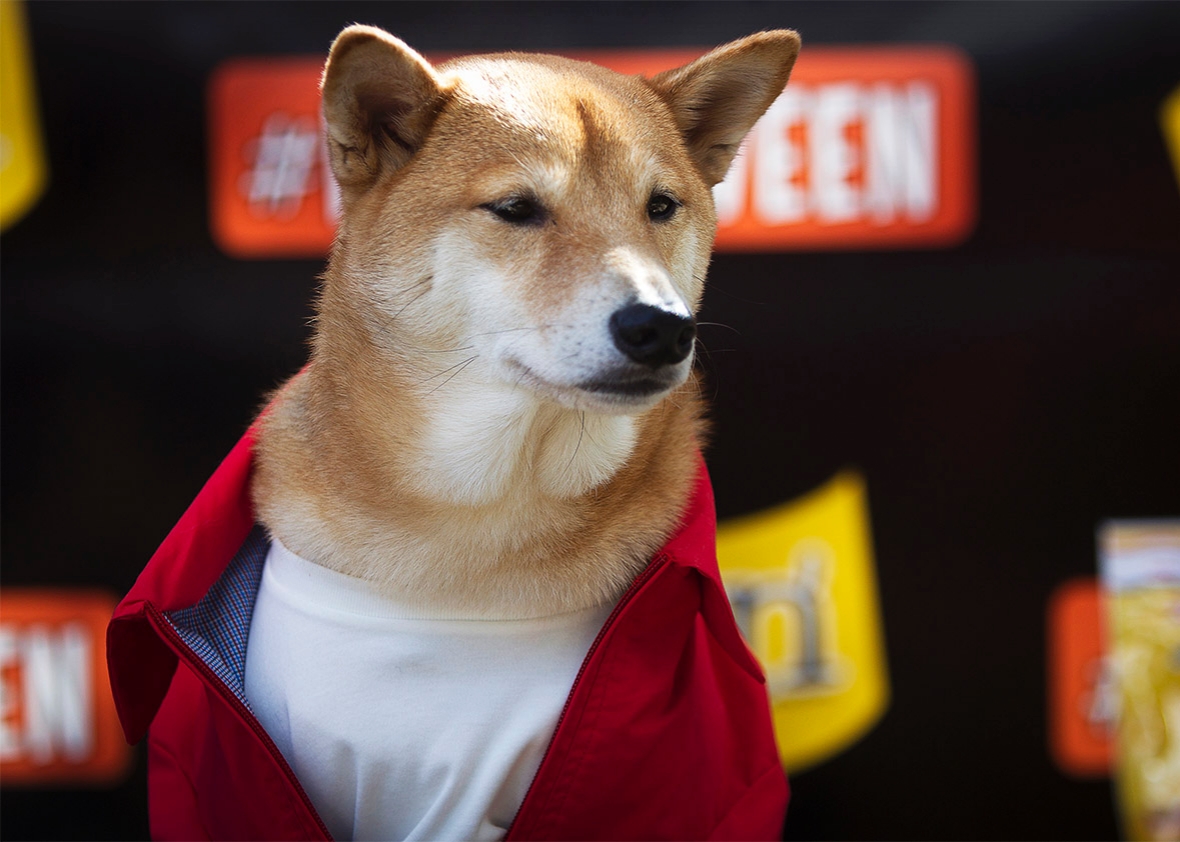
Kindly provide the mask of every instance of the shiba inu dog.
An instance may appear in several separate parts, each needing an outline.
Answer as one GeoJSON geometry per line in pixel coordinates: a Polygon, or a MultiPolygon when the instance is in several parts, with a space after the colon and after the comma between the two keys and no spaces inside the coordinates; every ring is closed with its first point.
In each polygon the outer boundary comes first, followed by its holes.
{"type": "Polygon", "coordinates": [[[318,302],[310,363],[282,387],[207,482],[116,609],[108,628],[107,655],[113,695],[127,739],[148,741],[149,808],[153,839],[780,839],[789,791],[778,754],[763,673],[742,640],[719,575],[712,490],[699,451],[703,408],[693,373],[695,325],[716,224],[712,196],[752,125],[785,86],[800,43],[792,31],[763,32],[721,47],[686,65],[644,80],[560,57],[510,54],[462,58],[436,67],[381,29],[354,25],[335,40],[321,81],[327,141],[344,210],[318,302]]]}
{"type": "MultiPolygon", "coordinates": [[[[711,501],[699,454],[702,408],[692,369],[699,307],[716,223],[711,187],[723,178],[746,133],[784,87],[799,46],[794,32],[765,32],[722,47],[687,65],[644,80],[552,55],[505,54],[458,59],[437,68],[382,30],[354,25],[338,36],[321,81],[331,166],[342,191],[342,220],[321,289],[310,364],[280,390],[256,427],[251,495],[270,542],[256,593],[230,584],[252,608],[241,695],[333,836],[412,839],[585,838],[778,835],[787,798],[758,668],[741,643],[715,569],[711,501]],[[595,771],[595,763],[626,768],[627,776],[595,771]],[[581,815],[564,805],[579,786],[581,815]]],[[[178,614],[205,640],[214,610],[178,614]]]]}
{"type": "Polygon", "coordinates": [[[693,370],[695,325],[716,225],[710,188],[723,178],[747,131],[785,86],[800,43],[792,31],[763,32],[724,46],[688,65],[644,80],[554,56],[511,54],[463,58],[435,68],[401,41],[376,28],[352,26],[333,45],[321,85],[330,156],[342,193],[343,216],[320,296],[311,365],[282,389],[261,427],[253,495],[262,523],[291,550],[321,565],[467,616],[506,617],[550,614],[617,598],[681,517],[696,465],[701,412],[693,370]]]}

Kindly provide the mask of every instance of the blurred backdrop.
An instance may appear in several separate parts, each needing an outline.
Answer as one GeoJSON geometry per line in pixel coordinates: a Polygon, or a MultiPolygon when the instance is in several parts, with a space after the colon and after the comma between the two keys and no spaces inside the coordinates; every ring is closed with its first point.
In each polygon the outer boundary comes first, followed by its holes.
{"type": "Polygon", "coordinates": [[[842,477],[856,487],[866,541],[859,551],[881,620],[872,656],[888,690],[851,740],[798,764],[787,839],[1110,839],[1121,831],[1103,743],[1100,663],[1079,638],[1098,634],[1091,595],[1104,522],[1180,516],[1180,181],[1169,156],[1168,99],[1180,86],[1180,4],[1162,2],[750,3],[32,2],[4,5],[4,209],[0,259],[3,625],[0,629],[0,831],[6,839],[145,838],[144,756],[110,741],[99,661],[103,620],[272,388],[303,365],[312,299],[331,222],[331,191],[312,171],[294,194],[244,185],[258,174],[265,135],[299,143],[304,77],[347,22],[379,24],[430,55],[513,49],[654,58],[663,49],[696,51],[764,28],[797,28],[805,40],[792,99],[783,99],[722,200],[729,220],[712,267],[700,332],[715,432],[708,454],[722,520],[777,510],[842,477]],[[266,94],[230,90],[245,68],[283,68],[289,56],[293,104],[258,113],[254,138],[234,138],[266,94]]]}

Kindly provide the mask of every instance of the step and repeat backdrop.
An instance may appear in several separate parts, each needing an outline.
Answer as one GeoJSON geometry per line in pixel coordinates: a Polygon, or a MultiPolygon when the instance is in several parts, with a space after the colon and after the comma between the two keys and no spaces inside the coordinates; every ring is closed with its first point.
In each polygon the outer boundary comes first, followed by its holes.
{"type": "Polygon", "coordinates": [[[144,750],[124,743],[105,678],[105,624],[118,599],[272,389],[305,363],[310,304],[338,216],[339,197],[326,164],[316,84],[328,44],[351,21],[382,25],[436,61],[470,52],[532,49],[587,59],[624,72],[650,74],[689,61],[710,46],[765,28],[797,28],[805,45],[790,84],[753,131],[728,179],[715,190],[720,224],[701,326],[701,365],[712,401],[713,441],[707,454],[719,504],[719,557],[737,619],[767,674],[780,752],[795,788],[786,839],[1180,839],[1180,6],[1168,3],[782,3],[0,2],[0,438],[2,442],[0,578],[0,834],[9,839],[133,839],[147,836],[144,750]]]}

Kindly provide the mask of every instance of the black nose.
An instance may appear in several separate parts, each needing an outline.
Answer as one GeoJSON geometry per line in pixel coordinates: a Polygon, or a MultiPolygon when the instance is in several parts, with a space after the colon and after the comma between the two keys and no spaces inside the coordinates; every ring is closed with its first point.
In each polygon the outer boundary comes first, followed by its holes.
{"type": "Polygon", "coordinates": [[[631,304],[616,311],[610,318],[610,330],[616,347],[633,361],[653,367],[681,362],[690,354],[695,337],[695,323],[692,318],[645,304],[631,304]]]}

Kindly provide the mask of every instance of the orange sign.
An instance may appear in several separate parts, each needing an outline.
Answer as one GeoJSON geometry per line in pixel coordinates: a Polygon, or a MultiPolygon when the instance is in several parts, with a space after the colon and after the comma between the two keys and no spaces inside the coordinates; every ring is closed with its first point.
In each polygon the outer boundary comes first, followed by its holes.
{"type": "MultiPolygon", "coordinates": [[[[976,209],[975,99],[973,70],[965,56],[951,47],[805,48],[788,86],[751,133],[727,179],[715,189],[719,218],[717,249],[733,251],[837,250],[952,246],[964,240],[974,226],[976,209]]],[[[318,85],[323,60],[319,58],[241,59],[222,64],[213,75],[208,89],[212,229],[219,246],[234,257],[322,257],[331,244],[338,208],[337,192],[327,164],[320,123],[318,85]]],[[[689,62],[704,50],[643,50],[569,53],[625,73],[651,74],[689,62]]]]}
{"type": "Polygon", "coordinates": [[[222,64],[212,76],[208,89],[211,205],[211,228],[218,245],[230,255],[241,257],[311,257],[325,254],[332,239],[336,221],[335,192],[322,138],[318,85],[323,62],[309,59],[241,59],[222,64]]]}
{"type": "Polygon", "coordinates": [[[716,191],[720,221],[717,247],[732,250],[840,249],[953,246],[966,238],[975,223],[975,95],[972,69],[962,54],[947,48],[854,48],[805,50],[787,88],[754,128],[736,167],[716,191]]]}
{"type": "Polygon", "coordinates": [[[117,602],[105,592],[66,590],[20,590],[7,588],[0,592],[0,780],[5,784],[97,784],[118,782],[129,768],[131,753],[119,725],[107,679],[105,648],[106,626],[117,602]]]}
{"type": "Polygon", "coordinates": [[[1048,704],[1050,752],[1059,768],[1072,775],[1082,777],[1100,777],[1109,775],[1112,761],[1113,689],[1105,657],[1100,588],[1096,580],[1088,578],[1070,581],[1058,588],[1051,597],[1048,610],[1048,704]]]}

